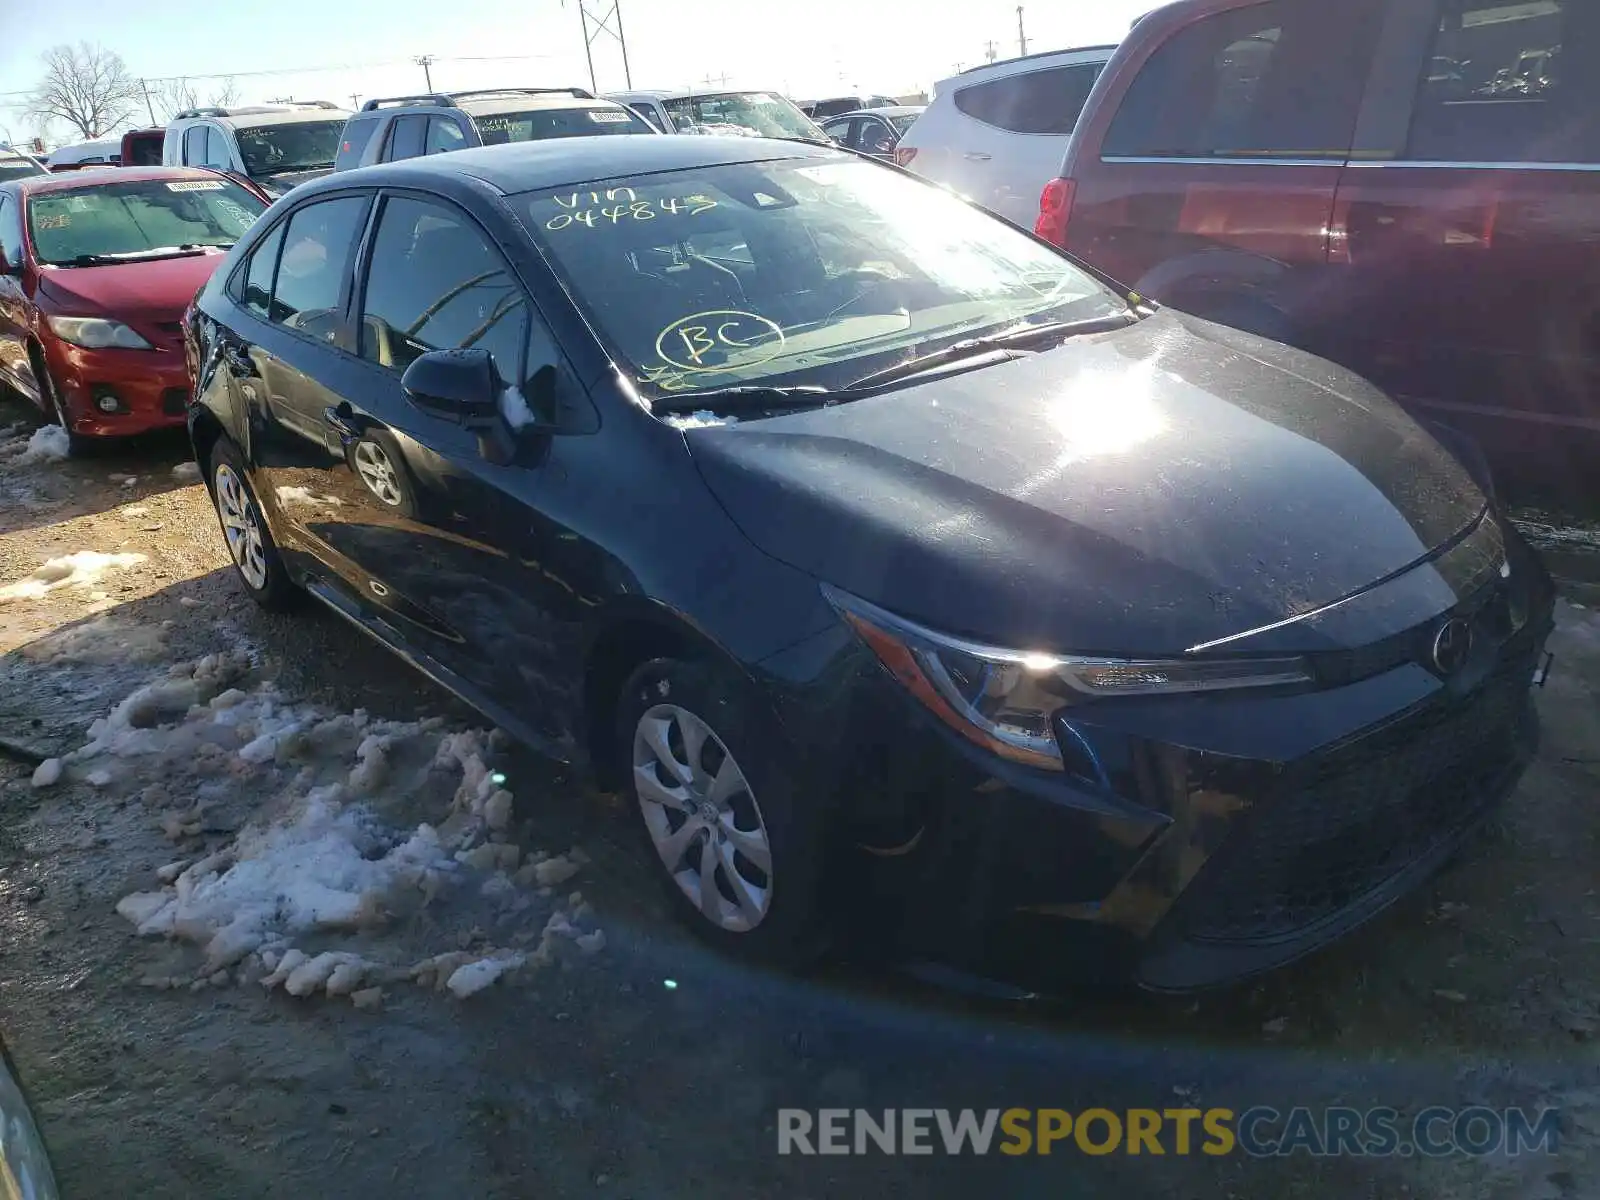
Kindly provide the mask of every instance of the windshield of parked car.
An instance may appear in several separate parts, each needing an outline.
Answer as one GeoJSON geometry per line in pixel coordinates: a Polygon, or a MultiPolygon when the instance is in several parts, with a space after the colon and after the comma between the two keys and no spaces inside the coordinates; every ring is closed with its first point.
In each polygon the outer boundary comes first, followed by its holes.
{"type": "Polygon", "coordinates": [[[241,156],[248,174],[254,177],[332,167],[344,126],[344,120],[323,120],[242,128],[236,133],[241,156]]]}
{"type": "Polygon", "coordinates": [[[784,97],[770,92],[739,92],[666,100],[662,103],[680,133],[692,132],[803,139],[824,143],[828,140],[825,134],[790,101],[784,97]]]}
{"type": "Polygon", "coordinates": [[[485,145],[557,138],[619,134],[643,134],[656,132],[629,109],[619,106],[614,108],[577,107],[540,109],[531,111],[504,113],[475,117],[474,121],[485,145]]]}
{"type": "Polygon", "coordinates": [[[1095,318],[1127,310],[1124,301],[1053,249],[940,189],[867,161],[814,157],[650,174],[527,194],[523,199],[537,236],[645,396],[753,383],[842,385],[911,352],[932,351],[950,342],[1028,323],[1095,318]]]}
{"type": "Polygon", "coordinates": [[[0,182],[21,178],[36,176],[47,173],[38,167],[24,160],[6,160],[0,162],[0,182]]]}
{"type": "Polygon", "coordinates": [[[162,251],[178,252],[193,247],[231,247],[266,209],[264,203],[242,187],[221,178],[116,182],[109,173],[102,184],[30,195],[27,202],[27,219],[36,258],[41,264],[68,265],[90,261],[147,258],[162,251]]]}
{"type": "Polygon", "coordinates": [[[904,134],[916,121],[921,114],[919,111],[886,117],[900,134],[904,134]]]}

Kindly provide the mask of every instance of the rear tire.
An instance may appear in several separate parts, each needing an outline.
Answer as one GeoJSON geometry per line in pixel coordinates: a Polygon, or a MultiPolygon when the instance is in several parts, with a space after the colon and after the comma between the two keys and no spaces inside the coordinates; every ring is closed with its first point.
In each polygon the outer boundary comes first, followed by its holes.
{"type": "Polygon", "coordinates": [[[787,968],[806,966],[820,956],[828,943],[820,904],[827,815],[817,797],[803,794],[796,757],[747,685],[730,672],[702,662],[657,658],[636,669],[622,689],[617,714],[617,752],[638,810],[637,827],[673,911],[696,935],[726,953],[787,968]]]}
{"type": "Polygon", "coordinates": [[[220,437],[213,447],[205,467],[208,486],[229,551],[241,583],[257,604],[267,611],[282,612],[296,607],[305,595],[291,579],[246,476],[242,456],[226,437],[220,437]]]}

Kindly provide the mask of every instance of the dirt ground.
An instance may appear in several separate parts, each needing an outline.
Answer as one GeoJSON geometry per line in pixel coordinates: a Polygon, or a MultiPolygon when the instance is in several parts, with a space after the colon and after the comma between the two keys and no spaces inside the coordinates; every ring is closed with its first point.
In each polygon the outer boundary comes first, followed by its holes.
{"type": "MultiPolygon", "coordinates": [[[[0,1025],[34,1098],[67,1197],[498,1197],[592,1195],[679,1197],[969,1196],[1001,1189],[1009,1196],[1569,1198],[1600,1195],[1595,1136],[1600,1127],[1600,914],[1595,868],[1600,818],[1600,596],[1585,533],[1533,514],[1564,580],[1553,677],[1538,699],[1545,730],[1541,754],[1497,824],[1437,880],[1345,944],[1251,987],[1194,1001],[998,1001],[941,991],[880,964],[837,964],[807,979],[766,974],[712,956],[665,919],[623,813],[510,747],[494,759],[516,796],[515,840],[526,849],[582,846],[591,861],[553,896],[531,891],[489,903],[472,891],[350,943],[394,962],[491,942],[526,945],[579,887],[606,946],[591,956],[564,944],[549,964],[463,1000],[409,982],[388,986],[379,1010],[247,985],[153,988],[152,978],[193,968],[192,951],[136,933],[114,907],[166,864],[218,848],[311,777],[272,762],[200,782],[200,765],[130,757],[97,787],[77,768],[53,788],[32,787],[33,763],[0,754],[0,1025]],[[779,1158],[774,1129],[778,1107],[1171,1107],[1204,1107],[1554,1105],[1564,1110],[1559,1154],[1487,1159],[1141,1158],[779,1158]],[[201,828],[175,843],[159,822],[195,786],[216,800],[201,828]]],[[[452,730],[482,722],[346,626],[315,610],[284,619],[259,613],[235,584],[202,486],[172,474],[186,456],[181,439],[148,441],[84,461],[20,463],[28,414],[0,400],[0,482],[0,589],[27,579],[48,560],[81,551],[145,556],[0,607],[0,740],[46,756],[83,745],[87,727],[140,685],[211,653],[242,652],[241,688],[269,681],[284,696],[329,715],[359,709],[396,722],[441,715],[452,730]]],[[[410,824],[445,806],[452,782],[418,764],[383,815],[410,824]]]]}

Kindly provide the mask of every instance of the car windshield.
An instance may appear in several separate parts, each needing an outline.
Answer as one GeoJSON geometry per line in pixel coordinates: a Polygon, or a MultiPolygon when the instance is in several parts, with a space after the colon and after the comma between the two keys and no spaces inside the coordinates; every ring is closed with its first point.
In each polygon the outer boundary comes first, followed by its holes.
{"type": "Polygon", "coordinates": [[[692,132],[801,139],[826,143],[826,135],[789,100],[771,92],[739,92],[666,100],[662,102],[680,133],[692,132]]]}
{"type": "Polygon", "coordinates": [[[0,160],[0,182],[21,178],[36,176],[47,173],[25,160],[16,159],[0,160]]]}
{"type": "Polygon", "coordinates": [[[531,111],[494,114],[473,118],[485,145],[569,137],[621,134],[642,134],[656,132],[631,111],[619,106],[614,108],[581,107],[540,109],[531,111]]]}
{"type": "Polygon", "coordinates": [[[887,118],[893,125],[898,132],[902,134],[910,128],[920,116],[920,112],[914,112],[891,116],[887,118]]]}
{"type": "Polygon", "coordinates": [[[931,352],[951,342],[1028,323],[1093,318],[1125,311],[1124,301],[1057,252],[951,194],[870,162],[813,157],[642,175],[523,196],[533,228],[580,301],[646,396],[751,384],[817,384],[835,388],[913,352],[931,352]]]}
{"type": "Polygon", "coordinates": [[[263,212],[265,204],[239,185],[219,178],[118,182],[109,174],[101,184],[31,195],[27,202],[27,218],[37,260],[42,264],[66,265],[125,256],[132,260],[193,247],[228,247],[235,243],[263,212]]]}
{"type": "Polygon", "coordinates": [[[320,120],[237,129],[238,146],[247,172],[252,177],[328,168],[333,165],[344,126],[344,120],[320,120]]]}

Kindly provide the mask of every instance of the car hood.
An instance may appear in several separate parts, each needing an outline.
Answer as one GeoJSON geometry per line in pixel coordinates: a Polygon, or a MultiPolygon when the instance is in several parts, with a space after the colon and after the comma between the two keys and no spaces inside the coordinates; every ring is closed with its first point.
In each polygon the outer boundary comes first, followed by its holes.
{"type": "MultiPolygon", "coordinates": [[[[1130,654],[1175,653],[1315,611],[1425,560],[1475,523],[1486,508],[1485,496],[1455,459],[1371,385],[1323,360],[1225,327],[1165,311],[1123,331],[1078,339],[1028,358],[914,385],[856,402],[729,426],[689,429],[683,435],[707,484],[745,534],[764,552],[864,598],[941,631],[1023,648],[1130,654]]],[[[1308,649],[1327,645],[1308,630],[1308,649]]]]}
{"type": "Polygon", "coordinates": [[[40,275],[40,292],[61,312],[74,315],[105,315],[118,319],[176,319],[225,258],[226,254],[216,253],[92,267],[61,267],[44,269],[40,275]]]}

